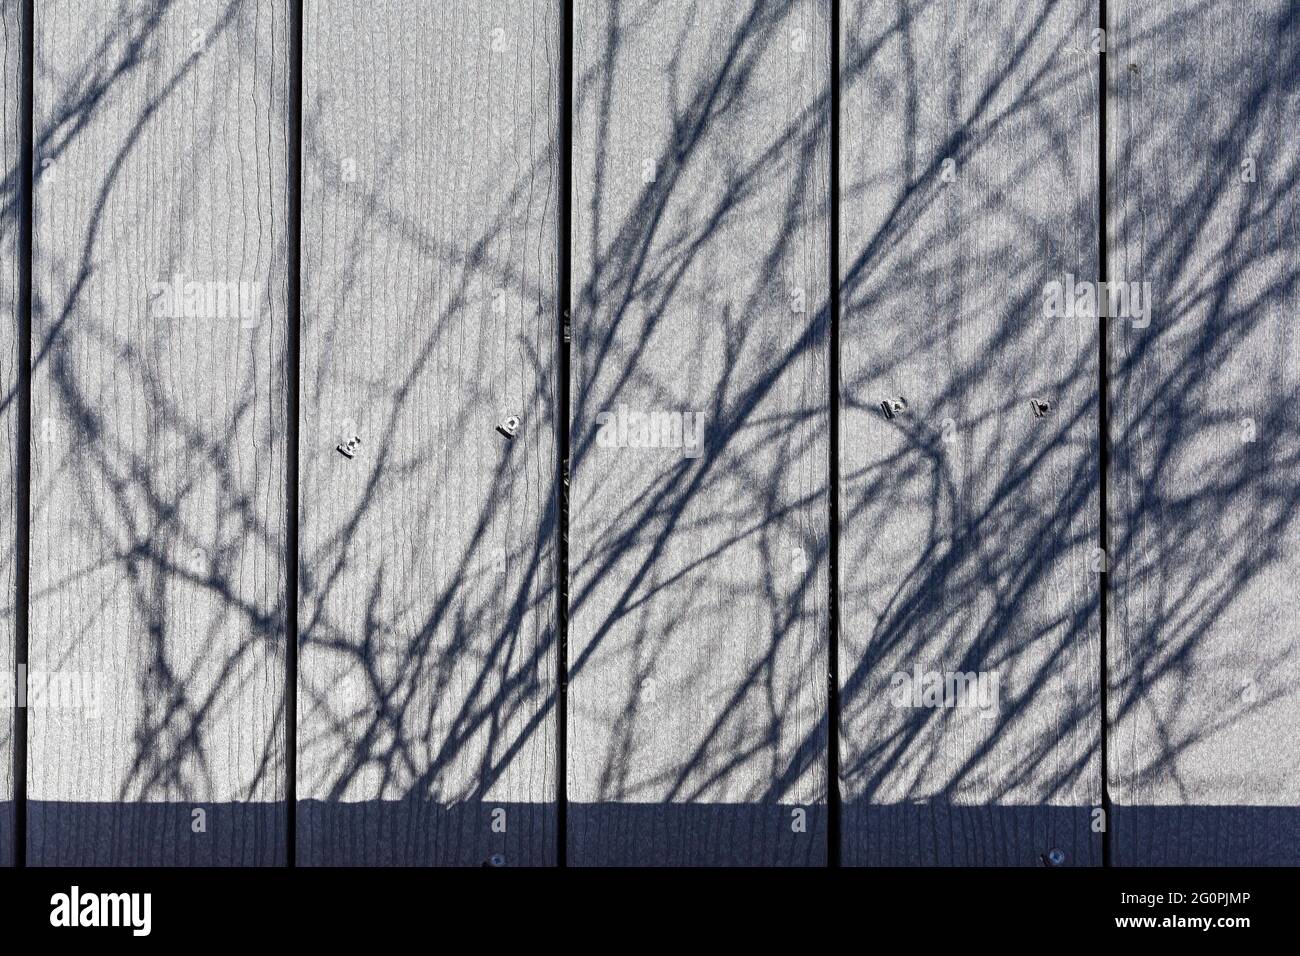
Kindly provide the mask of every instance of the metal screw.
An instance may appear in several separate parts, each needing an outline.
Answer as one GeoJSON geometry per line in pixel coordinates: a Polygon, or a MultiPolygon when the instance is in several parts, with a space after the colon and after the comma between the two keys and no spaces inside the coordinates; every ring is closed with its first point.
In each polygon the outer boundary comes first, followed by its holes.
{"type": "Polygon", "coordinates": [[[349,459],[353,458],[356,452],[357,448],[362,442],[358,435],[336,446],[336,450],[345,457],[349,459]]]}
{"type": "Polygon", "coordinates": [[[488,868],[496,868],[505,867],[506,863],[505,858],[502,854],[493,854],[490,858],[483,863],[481,867],[488,868]]]}
{"type": "Polygon", "coordinates": [[[1033,399],[1030,403],[1036,418],[1044,418],[1051,407],[1050,402],[1045,400],[1033,399]]]}
{"type": "Polygon", "coordinates": [[[892,420],[896,415],[900,414],[906,409],[907,405],[906,400],[901,396],[897,398],[884,400],[880,402],[880,406],[885,416],[888,420],[892,420]]]}
{"type": "Polygon", "coordinates": [[[1045,861],[1048,866],[1057,867],[1061,866],[1065,863],[1066,855],[1063,851],[1058,848],[1052,848],[1044,858],[1045,861]]]}
{"type": "Polygon", "coordinates": [[[520,420],[518,416],[510,415],[497,425],[497,431],[507,438],[513,439],[516,435],[520,424],[520,420]]]}

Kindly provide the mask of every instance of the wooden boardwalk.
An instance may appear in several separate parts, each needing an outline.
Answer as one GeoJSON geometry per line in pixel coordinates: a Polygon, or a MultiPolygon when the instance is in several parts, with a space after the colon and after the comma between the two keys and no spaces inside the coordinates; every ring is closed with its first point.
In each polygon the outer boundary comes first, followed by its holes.
{"type": "Polygon", "coordinates": [[[1107,4],[1086,0],[992,4],[963,0],[377,0],[1,0],[0,217],[0,515],[9,598],[0,617],[0,672],[12,676],[0,722],[0,862],[35,865],[554,865],[973,866],[1300,865],[1300,419],[1300,143],[1300,20],[1287,0],[1107,4]]]}

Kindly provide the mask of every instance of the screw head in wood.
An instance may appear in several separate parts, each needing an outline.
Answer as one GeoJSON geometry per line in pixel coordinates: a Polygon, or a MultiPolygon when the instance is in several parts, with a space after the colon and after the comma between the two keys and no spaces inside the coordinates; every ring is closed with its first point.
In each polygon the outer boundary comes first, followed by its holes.
{"type": "Polygon", "coordinates": [[[512,439],[516,436],[520,423],[519,416],[509,415],[497,425],[497,431],[507,438],[512,439]]]}
{"type": "Polygon", "coordinates": [[[880,402],[880,406],[887,420],[892,420],[906,409],[907,405],[906,400],[901,396],[891,399],[887,399],[880,402]]]}
{"type": "Polygon", "coordinates": [[[1066,859],[1066,854],[1058,848],[1053,848],[1046,854],[1045,859],[1049,866],[1057,867],[1063,865],[1066,859]]]}
{"type": "Polygon", "coordinates": [[[1030,404],[1036,418],[1044,418],[1051,407],[1050,402],[1038,399],[1032,399],[1030,404]]]}
{"type": "Polygon", "coordinates": [[[361,442],[360,436],[353,436],[352,438],[345,441],[336,446],[336,450],[346,458],[353,459],[361,442]]]}
{"type": "Polygon", "coordinates": [[[494,854],[481,865],[486,868],[489,867],[494,868],[503,867],[506,865],[505,858],[502,854],[494,854]]]}

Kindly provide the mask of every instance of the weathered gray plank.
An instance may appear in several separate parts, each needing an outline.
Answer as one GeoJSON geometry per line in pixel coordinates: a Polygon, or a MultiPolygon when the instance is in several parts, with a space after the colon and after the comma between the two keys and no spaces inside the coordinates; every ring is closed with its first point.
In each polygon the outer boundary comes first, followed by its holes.
{"type": "Polygon", "coordinates": [[[570,527],[569,860],[575,864],[815,864],[825,861],[827,610],[829,4],[824,0],[731,3],[718,0],[613,3],[579,0],[575,9],[572,487],[570,527]],[[684,423],[695,447],[638,447],[638,423],[618,417],[627,414],[701,415],[684,423]]]}
{"type": "Polygon", "coordinates": [[[853,2],[845,4],[842,28],[841,275],[841,706],[842,860],[847,865],[1035,865],[1056,848],[1067,866],[1100,862],[1100,835],[1090,828],[1092,808],[1100,806],[1098,578],[1088,563],[1098,537],[1097,319],[1046,318],[1042,305],[1047,282],[1097,278],[1097,57],[1089,52],[1096,3],[853,2]],[[925,695],[931,674],[975,674],[987,682],[972,701],[925,695]],[[900,395],[908,406],[891,421],[878,404],[900,395]],[[1037,397],[1051,402],[1050,412],[1038,419],[1029,405],[1037,397]]]}
{"type": "Polygon", "coordinates": [[[23,185],[20,161],[23,69],[22,58],[22,4],[17,0],[0,1],[0,117],[0,168],[4,176],[0,210],[0,439],[5,447],[0,467],[0,580],[4,585],[3,612],[0,616],[0,866],[12,865],[14,848],[14,707],[18,701],[15,667],[15,639],[17,515],[16,503],[19,453],[19,364],[20,302],[19,227],[23,185]]]}
{"type": "Polygon", "coordinates": [[[1148,327],[1115,321],[1111,354],[1113,474],[1110,496],[1113,561],[1110,639],[1109,760],[1116,865],[1300,865],[1300,598],[1294,585],[1300,570],[1300,417],[1300,335],[1294,327],[1300,296],[1300,140],[1295,136],[1300,85],[1300,23],[1295,4],[1279,0],[1122,4],[1110,5],[1110,266],[1118,280],[1149,283],[1154,307],[1148,327]]]}
{"type": "Polygon", "coordinates": [[[33,687],[51,675],[85,696],[30,709],[28,861],[37,864],[269,864],[284,860],[284,698],[285,334],[287,7],[284,0],[162,3],[61,0],[36,5],[36,182],[34,239],[31,650],[33,687]],[[179,274],[183,295],[173,296],[160,285],[179,274]],[[235,301],[216,297],[221,283],[235,283],[235,301]]]}
{"type": "Polygon", "coordinates": [[[478,864],[499,853],[508,865],[553,863],[556,855],[556,663],[554,538],[556,525],[555,383],[560,32],[560,0],[350,3],[310,3],[305,24],[300,543],[301,551],[298,770],[298,862],[302,864],[478,864]],[[508,440],[494,429],[507,414],[522,419],[517,436],[508,440]],[[352,436],[362,440],[351,460],[335,449],[352,436]]]}

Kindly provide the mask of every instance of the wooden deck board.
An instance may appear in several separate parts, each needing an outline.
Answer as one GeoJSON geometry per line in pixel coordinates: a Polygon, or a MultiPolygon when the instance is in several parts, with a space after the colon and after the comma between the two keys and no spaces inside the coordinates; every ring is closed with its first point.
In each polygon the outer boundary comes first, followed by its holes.
{"type": "Polygon", "coordinates": [[[555,441],[561,5],[558,0],[309,4],[304,28],[303,323],[301,369],[298,805],[298,864],[478,865],[496,854],[508,865],[554,864],[557,845],[555,555],[558,473],[555,441]],[[497,432],[509,414],[521,419],[514,439],[497,432]],[[354,436],[361,440],[350,460],[335,448],[354,436]]]}
{"type": "Polygon", "coordinates": [[[1300,143],[1295,136],[1300,65],[1300,24],[1294,4],[1282,2],[1141,4],[1126,2],[1110,6],[1109,239],[1112,278],[1149,284],[1154,308],[1149,326],[1115,321],[1111,353],[1113,473],[1110,495],[1113,558],[1109,675],[1109,769],[1116,865],[1300,865],[1300,499],[1295,490],[1300,467],[1300,336],[1295,320],[1300,298],[1300,143]]]}
{"type": "Polygon", "coordinates": [[[575,4],[571,551],[568,729],[569,862],[576,865],[821,864],[826,860],[828,347],[829,239],[829,5],[823,0],[779,4],[752,2],[607,3],[583,0],[575,4]],[[680,422],[685,437],[661,434],[662,423],[680,422]],[[653,425],[660,447],[646,447],[653,425]]]}
{"type": "Polygon", "coordinates": [[[1047,282],[1097,278],[1098,58],[1088,50],[1096,5],[1075,0],[1060,4],[847,3],[842,22],[840,513],[842,863],[849,865],[1036,865],[1055,848],[1068,866],[1098,864],[1102,837],[1091,829],[1092,809],[1100,806],[1099,578],[1088,562],[1098,538],[1098,320],[1045,318],[1042,305],[1047,282]],[[985,682],[961,699],[953,673],[985,682]],[[878,403],[900,397],[907,406],[889,419],[878,403]],[[1030,408],[1035,398],[1052,405],[1041,419],[1030,408]]]}
{"type": "Polygon", "coordinates": [[[17,694],[15,663],[15,636],[17,600],[17,506],[19,450],[22,437],[19,430],[20,306],[20,265],[19,231],[23,183],[20,159],[23,72],[22,41],[23,5],[17,0],[0,1],[0,133],[0,170],[4,176],[0,210],[0,440],[5,445],[0,468],[0,579],[4,585],[3,612],[0,616],[0,784],[0,866],[12,865],[14,857],[14,811],[15,773],[14,735],[17,694]]]}
{"type": "Polygon", "coordinates": [[[30,708],[27,857],[34,865],[271,864],[284,861],[285,515],[286,170],[287,6],[282,0],[212,4],[81,3],[68,1],[36,4],[35,160],[38,171],[34,225],[30,684],[74,694],[30,708]]]}

